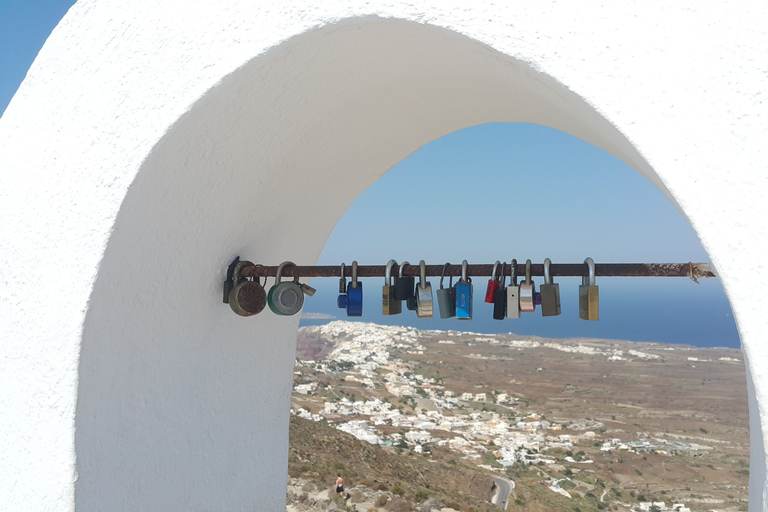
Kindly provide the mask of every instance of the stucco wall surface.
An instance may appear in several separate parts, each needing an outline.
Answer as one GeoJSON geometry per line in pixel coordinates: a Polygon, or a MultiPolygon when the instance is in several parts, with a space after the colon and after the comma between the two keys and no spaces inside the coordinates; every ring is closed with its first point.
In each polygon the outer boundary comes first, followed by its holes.
{"type": "Polygon", "coordinates": [[[763,248],[768,230],[768,208],[765,203],[768,64],[765,54],[768,12],[758,3],[671,5],[667,3],[511,2],[505,4],[374,2],[223,2],[139,1],[126,3],[80,0],[51,35],[0,122],[0,348],[0,510],[280,510],[284,505],[288,412],[297,317],[237,318],[219,299],[224,267],[236,254],[259,262],[313,263],[335,223],[358,194],[400,160],[431,140],[466,126],[493,121],[531,121],[565,130],[622,158],[659,187],[691,221],[721,276],[737,319],[749,372],[751,443],[750,510],[763,510],[766,500],[764,435],[768,432],[768,349],[760,337],[767,329],[763,248]]]}

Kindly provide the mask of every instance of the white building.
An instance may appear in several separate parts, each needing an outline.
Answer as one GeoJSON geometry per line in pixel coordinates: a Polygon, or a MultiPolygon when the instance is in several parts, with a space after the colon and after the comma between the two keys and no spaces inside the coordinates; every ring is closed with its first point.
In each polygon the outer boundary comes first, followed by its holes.
{"type": "Polygon", "coordinates": [[[427,443],[432,441],[432,437],[429,432],[416,430],[412,430],[405,433],[405,437],[407,441],[413,444],[422,444],[427,443]]]}

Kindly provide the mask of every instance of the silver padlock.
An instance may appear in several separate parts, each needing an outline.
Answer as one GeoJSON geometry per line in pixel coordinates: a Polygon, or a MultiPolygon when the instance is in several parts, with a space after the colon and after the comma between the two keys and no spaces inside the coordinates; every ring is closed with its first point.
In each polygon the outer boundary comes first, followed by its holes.
{"type": "Polygon", "coordinates": [[[517,282],[516,270],[517,266],[517,260],[513,258],[511,265],[511,280],[510,285],[506,287],[507,299],[506,303],[507,309],[506,314],[507,318],[514,319],[520,319],[520,301],[519,303],[520,288],[517,282]]]}
{"type": "Polygon", "coordinates": [[[582,285],[579,286],[579,318],[586,320],[595,321],[599,320],[599,288],[596,284],[595,269],[595,264],[592,258],[588,257],[584,263],[588,265],[588,276],[582,276],[582,285]]]}
{"type": "Polygon", "coordinates": [[[531,312],[535,311],[535,284],[531,279],[531,261],[529,258],[526,262],[526,274],[525,281],[520,284],[520,297],[519,299],[521,312],[531,312]]]}
{"type": "Polygon", "coordinates": [[[417,315],[418,318],[429,318],[433,317],[433,300],[431,283],[428,282],[426,278],[426,268],[425,261],[421,260],[419,264],[420,270],[420,280],[416,287],[417,315]]]}
{"type": "Polygon", "coordinates": [[[291,262],[287,261],[280,264],[277,270],[276,277],[276,282],[269,291],[267,299],[270,309],[276,314],[283,316],[288,316],[293,315],[300,311],[304,302],[304,291],[298,281],[297,276],[293,282],[281,282],[281,276],[283,269],[287,266],[296,266],[291,262]]]}
{"type": "Polygon", "coordinates": [[[553,282],[550,273],[551,260],[547,257],[544,261],[544,284],[540,285],[541,305],[542,316],[556,316],[561,314],[561,308],[559,288],[559,284],[553,282]]]}
{"type": "Polygon", "coordinates": [[[440,288],[437,292],[437,296],[440,315],[442,319],[455,317],[456,313],[456,292],[452,282],[452,276],[449,277],[449,286],[446,290],[443,285],[446,270],[450,265],[449,263],[445,263],[442,272],[440,282],[440,288]]]}
{"type": "Polygon", "coordinates": [[[233,270],[233,285],[229,292],[228,302],[232,310],[237,314],[241,316],[252,316],[259,313],[266,307],[267,301],[267,295],[258,277],[249,280],[241,275],[243,268],[255,265],[249,261],[240,261],[235,266],[233,270]]]}

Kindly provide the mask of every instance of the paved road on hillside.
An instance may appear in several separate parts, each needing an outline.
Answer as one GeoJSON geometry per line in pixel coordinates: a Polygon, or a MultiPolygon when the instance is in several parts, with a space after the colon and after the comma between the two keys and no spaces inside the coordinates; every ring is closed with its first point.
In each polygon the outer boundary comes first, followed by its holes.
{"type": "Polygon", "coordinates": [[[511,492],[515,487],[514,481],[499,477],[494,477],[493,479],[497,489],[496,493],[492,498],[492,504],[499,506],[501,508],[506,510],[508,505],[509,496],[511,492]]]}

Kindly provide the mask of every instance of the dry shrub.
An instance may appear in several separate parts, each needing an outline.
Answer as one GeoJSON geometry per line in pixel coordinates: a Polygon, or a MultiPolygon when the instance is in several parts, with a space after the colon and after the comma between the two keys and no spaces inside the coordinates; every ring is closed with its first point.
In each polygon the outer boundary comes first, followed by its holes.
{"type": "Polygon", "coordinates": [[[385,506],[388,501],[388,497],[385,495],[379,495],[374,504],[376,507],[380,507],[385,506]]]}
{"type": "Polygon", "coordinates": [[[376,486],[376,490],[383,491],[388,491],[389,489],[385,484],[381,483],[376,486]]]}
{"type": "Polygon", "coordinates": [[[367,479],[362,479],[358,484],[366,486],[370,488],[375,488],[375,483],[367,479]]]}
{"type": "Polygon", "coordinates": [[[306,466],[299,464],[295,465],[291,465],[288,472],[290,477],[298,477],[308,471],[308,469],[306,466]]]}
{"type": "Polygon", "coordinates": [[[461,507],[458,503],[454,502],[447,502],[444,508],[447,508],[459,511],[460,509],[461,511],[461,507]]]}
{"type": "Polygon", "coordinates": [[[386,504],[385,510],[389,512],[411,512],[413,509],[412,505],[407,499],[403,498],[395,498],[390,501],[386,504]]]}

